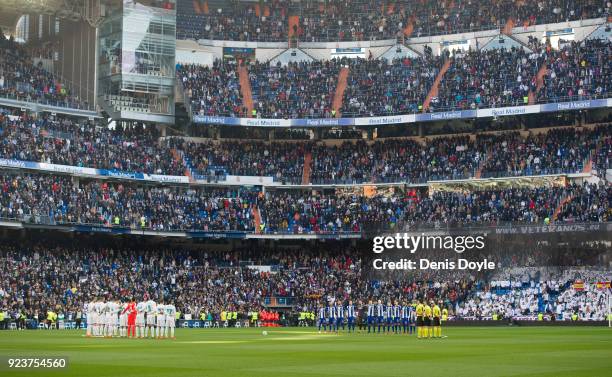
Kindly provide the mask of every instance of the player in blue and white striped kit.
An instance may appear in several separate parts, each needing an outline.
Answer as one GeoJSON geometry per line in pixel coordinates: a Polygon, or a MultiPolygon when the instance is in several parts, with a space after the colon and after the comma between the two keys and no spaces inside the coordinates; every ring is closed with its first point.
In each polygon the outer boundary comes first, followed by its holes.
{"type": "Polygon", "coordinates": [[[335,303],[334,306],[328,306],[327,308],[328,318],[328,322],[330,329],[329,331],[336,331],[336,312],[335,303]]]}
{"type": "Polygon", "coordinates": [[[368,333],[370,333],[371,328],[375,323],[375,306],[372,302],[372,299],[368,301],[367,311],[367,315],[368,333]]]}
{"type": "Polygon", "coordinates": [[[341,326],[344,331],[344,307],[341,303],[336,306],[336,332],[338,332],[341,326]]]}
{"type": "Polygon", "coordinates": [[[416,324],[417,320],[416,309],[417,302],[413,299],[413,303],[410,307],[409,329],[409,334],[411,335],[416,332],[416,324]]]}
{"type": "Polygon", "coordinates": [[[391,333],[392,328],[394,321],[393,310],[393,306],[391,301],[388,301],[386,306],[385,317],[387,329],[386,331],[387,333],[391,333]]]}
{"type": "Polygon", "coordinates": [[[321,331],[322,326],[325,332],[326,330],[326,309],[321,303],[318,310],[318,328],[319,334],[321,331]]]}
{"type": "Polygon", "coordinates": [[[393,330],[395,334],[398,334],[400,331],[401,317],[400,319],[401,307],[396,299],[394,307],[393,308],[393,330]]]}
{"type": "Polygon", "coordinates": [[[384,329],[385,306],[382,304],[382,300],[378,300],[378,302],[376,306],[376,314],[378,326],[378,333],[382,332],[381,331],[381,325],[384,329]]]}
{"type": "Polygon", "coordinates": [[[356,314],[355,307],[353,304],[352,300],[349,300],[346,310],[347,312],[348,332],[350,333],[352,328],[353,333],[354,331],[355,333],[355,322],[356,314]]]}
{"type": "Polygon", "coordinates": [[[408,332],[410,316],[411,308],[404,300],[402,307],[401,308],[401,321],[404,335],[408,332]]]}

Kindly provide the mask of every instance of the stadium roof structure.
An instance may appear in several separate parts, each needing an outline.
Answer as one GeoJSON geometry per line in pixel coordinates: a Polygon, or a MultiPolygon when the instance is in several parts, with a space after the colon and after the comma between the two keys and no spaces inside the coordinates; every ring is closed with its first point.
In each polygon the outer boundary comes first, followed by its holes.
{"type": "Polygon", "coordinates": [[[10,30],[14,29],[17,22],[23,14],[44,14],[54,16],[63,19],[69,19],[73,21],[84,19],[94,26],[99,20],[103,11],[101,12],[102,5],[109,0],[0,0],[0,26],[10,30]]]}

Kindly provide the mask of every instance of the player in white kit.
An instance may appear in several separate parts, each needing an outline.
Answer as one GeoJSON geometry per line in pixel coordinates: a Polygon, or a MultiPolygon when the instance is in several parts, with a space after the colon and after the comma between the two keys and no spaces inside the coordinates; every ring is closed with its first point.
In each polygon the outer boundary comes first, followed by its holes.
{"type": "Polygon", "coordinates": [[[104,328],[103,324],[104,320],[103,316],[104,308],[104,303],[100,301],[98,301],[94,303],[94,336],[103,336],[103,328],[104,328]]]}
{"type": "Polygon", "coordinates": [[[145,326],[145,311],[146,307],[144,302],[139,302],[136,306],[137,313],[136,318],[136,337],[139,338],[144,338],[145,326]]]}
{"type": "Polygon", "coordinates": [[[113,304],[113,332],[113,336],[119,336],[119,325],[120,321],[119,317],[122,310],[121,305],[119,301],[114,301],[113,304]]]}
{"type": "Polygon", "coordinates": [[[124,303],[120,305],[119,324],[119,335],[122,337],[126,337],[127,333],[128,315],[125,311],[127,307],[127,303],[124,303]]]}
{"type": "Polygon", "coordinates": [[[148,332],[150,331],[151,338],[155,338],[156,317],[157,311],[157,304],[152,300],[148,300],[145,305],[146,317],[146,330],[145,337],[149,337],[148,332]]]}
{"type": "Polygon", "coordinates": [[[93,334],[94,320],[95,313],[94,312],[94,302],[88,302],[85,306],[86,318],[87,325],[86,336],[90,338],[93,334]]]}
{"type": "Polygon", "coordinates": [[[104,322],[105,326],[105,330],[104,335],[109,338],[112,337],[114,324],[113,321],[113,316],[114,310],[112,301],[110,301],[105,304],[105,320],[104,322]]]}
{"type": "Polygon", "coordinates": [[[175,306],[171,304],[164,305],[165,315],[165,322],[164,337],[168,336],[173,339],[175,339],[175,326],[176,314],[176,310],[175,306]]]}
{"type": "Polygon", "coordinates": [[[165,305],[164,306],[162,302],[157,305],[157,314],[156,318],[157,326],[157,339],[160,339],[166,335],[162,332],[164,332],[166,328],[166,324],[165,305]]]}

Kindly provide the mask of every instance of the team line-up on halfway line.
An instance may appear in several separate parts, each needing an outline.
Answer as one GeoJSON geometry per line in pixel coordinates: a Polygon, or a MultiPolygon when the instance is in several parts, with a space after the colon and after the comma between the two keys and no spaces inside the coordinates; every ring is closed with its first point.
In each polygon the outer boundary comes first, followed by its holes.
{"type": "MultiPolygon", "coordinates": [[[[355,332],[357,323],[360,331],[367,329],[367,333],[406,334],[411,335],[416,333],[418,339],[429,338],[442,338],[441,323],[448,318],[447,308],[442,309],[433,300],[429,302],[413,300],[411,304],[407,302],[389,302],[385,306],[380,299],[374,304],[371,299],[367,305],[360,305],[358,310],[350,299],[347,305],[335,303],[325,306],[320,306],[318,310],[318,331],[337,332],[346,328],[348,333],[355,332]]],[[[175,339],[176,307],[171,304],[156,303],[153,299],[140,302],[98,301],[90,302],[85,305],[87,322],[86,337],[110,337],[154,338],[159,339],[170,338],[175,339]]]]}
{"type": "Polygon", "coordinates": [[[370,299],[367,305],[360,305],[356,307],[350,299],[347,305],[332,303],[325,306],[321,304],[318,309],[318,331],[333,332],[339,333],[340,327],[344,330],[346,323],[348,333],[355,332],[358,324],[360,332],[367,328],[367,333],[404,334],[411,335],[417,333],[417,339],[432,338],[442,338],[442,322],[448,320],[448,310],[439,306],[434,300],[413,300],[411,304],[406,301],[400,303],[397,299],[394,303],[390,301],[385,305],[380,299],[375,303],[370,299]]]}
{"type": "Polygon", "coordinates": [[[85,305],[87,324],[86,337],[107,337],[158,338],[156,339],[170,338],[175,339],[176,306],[169,304],[157,303],[152,300],[137,303],[133,301],[125,302],[114,301],[104,302],[100,301],[90,302],[85,305]]]}

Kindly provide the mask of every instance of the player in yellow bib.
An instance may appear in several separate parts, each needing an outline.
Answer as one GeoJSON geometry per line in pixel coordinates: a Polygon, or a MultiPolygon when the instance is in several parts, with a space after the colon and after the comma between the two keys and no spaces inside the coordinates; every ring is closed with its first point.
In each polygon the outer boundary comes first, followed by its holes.
{"type": "Polygon", "coordinates": [[[424,307],[420,300],[416,306],[416,315],[417,335],[417,339],[420,339],[424,337],[424,307]]]}
{"type": "Polygon", "coordinates": [[[425,321],[424,337],[431,338],[433,334],[432,319],[432,309],[430,305],[426,303],[424,307],[424,323],[425,321]]]}
{"type": "Polygon", "coordinates": [[[435,303],[432,310],[433,318],[433,337],[436,338],[441,338],[441,311],[440,307],[436,304],[435,303]]]}

